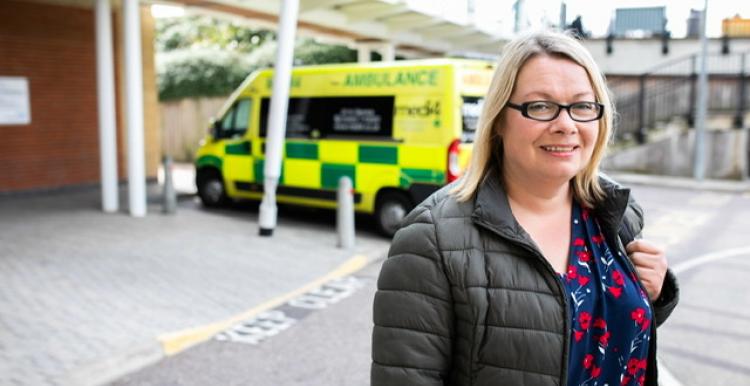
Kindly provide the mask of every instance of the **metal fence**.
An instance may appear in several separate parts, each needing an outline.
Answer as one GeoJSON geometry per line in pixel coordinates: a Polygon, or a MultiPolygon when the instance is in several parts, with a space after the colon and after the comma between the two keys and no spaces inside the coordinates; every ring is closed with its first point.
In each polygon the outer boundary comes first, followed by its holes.
{"type": "MultiPolygon", "coordinates": [[[[664,122],[676,116],[684,117],[691,127],[694,118],[699,58],[697,54],[663,63],[639,76],[623,76],[610,79],[608,85],[614,97],[618,114],[615,120],[615,138],[619,140],[633,138],[642,144],[649,128],[653,128],[659,122],[664,122]]],[[[707,58],[707,66],[709,75],[708,106],[709,114],[719,114],[732,115],[733,127],[740,128],[745,124],[743,117],[750,108],[750,83],[747,78],[750,73],[750,52],[729,54],[710,54],[707,58]]]]}

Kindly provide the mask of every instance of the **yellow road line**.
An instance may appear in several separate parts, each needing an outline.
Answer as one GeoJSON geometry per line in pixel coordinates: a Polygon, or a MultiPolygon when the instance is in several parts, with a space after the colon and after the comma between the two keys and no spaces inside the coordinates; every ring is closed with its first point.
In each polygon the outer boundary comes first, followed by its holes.
{"type": "Polygon", "coordinates": [[[251,318],[263,312],[281,305],[334,279],[349,275],[363,268],[369,260],[363,255],[356,255],[342,264],[333,271],[293,291],[269,300],[253,308],[238,315],[222,321],[202,326],[162,335],[157,338],[161,344],[164,354],[168,356],[178,353],[196,344],[207,340],[219,333],[243,321],[251,318]]]}

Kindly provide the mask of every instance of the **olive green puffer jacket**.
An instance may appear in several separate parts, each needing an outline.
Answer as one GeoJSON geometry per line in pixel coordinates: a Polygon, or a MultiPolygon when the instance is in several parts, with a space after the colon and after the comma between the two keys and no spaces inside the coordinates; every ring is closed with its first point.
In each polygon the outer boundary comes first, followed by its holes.
{"type": "MultiPolygon", "coordinates": [[[[438,191],[412,211],[394,237],[388,258],[383,264],[374,301],[374,321],[371,378],[371,386],[448,385],[503,386],[510,385],[566,385],[570,333],[568,309],[562,286],[551,266],[513,216],[496,172],[491,172],[481,185],[474,199],[461,204],[447,193],[449,186],[438,191]]],[[[626,255],[623,246],[639,234],[642,227],[642,210],[630,197],[628,189],[624,189],[604,177],[601,183],[608,197],[594,212],[610,247],[626,255]]],[[[660,297],[653,305],[655,321],[652,325],[647,384],[657,386],[656,343],[656,326],[664,322],[678,302],[678,288],[675,276],[669,271],[660,297]]]]}

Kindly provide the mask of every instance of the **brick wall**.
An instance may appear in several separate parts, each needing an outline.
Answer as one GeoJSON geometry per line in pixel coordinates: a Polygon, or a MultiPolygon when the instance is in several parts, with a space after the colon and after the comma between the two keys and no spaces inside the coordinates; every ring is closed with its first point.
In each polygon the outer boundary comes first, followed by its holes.
{"type": "MultiPolygon", "coordinates": [[[[0,4],[0,76],[20,76],[28,78],[31,110],[31,125],[0,126],[0,192],[42,189],[96,183],[100,180],[96,86],[96,63],[95,30],[93,9],[3,0],[0,4]]],[[[147,142],[148,176],[156,176],[156,166],[153,160],[158,158],[160,147],[158,143],[158,116],[151,116],[146,119],[146,141],[156,139],[156,144],[147,142]]],[[[119,144],[118,165],[120,179],[126,178],[124,147],[119,144]]],[[[145,92],[147,101],[155,91],[152,78],[145,82],[150,86],[145,92]]],[[[144,77],[153,75],[153,57],[143,61],[151,64],[151,69],[144,69],[144,77]]],[[[120,103],[122,94],[119,89],[116,93],[118,116],[122,115],[120,103]]],[[[118,131],[122,131],[122,125],[118,123],[118,131]]],[[[150,48],[143,51],[152,54],[150,48]]]]}

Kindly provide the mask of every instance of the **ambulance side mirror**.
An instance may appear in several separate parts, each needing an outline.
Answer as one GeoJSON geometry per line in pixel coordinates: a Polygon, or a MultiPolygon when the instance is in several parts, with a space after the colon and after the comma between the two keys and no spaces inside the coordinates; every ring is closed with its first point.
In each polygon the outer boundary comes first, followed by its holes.
{"type": "Polygon", "coordinates": [[[221,131],[221,121],[212,118],[211,120],[210,133],[211,137],[212,136],[213,140],[217,140],[220,139],[221,131]]]}

